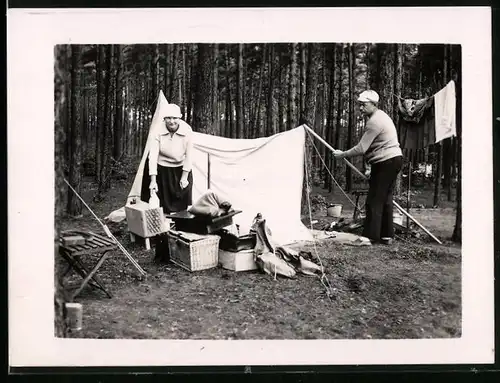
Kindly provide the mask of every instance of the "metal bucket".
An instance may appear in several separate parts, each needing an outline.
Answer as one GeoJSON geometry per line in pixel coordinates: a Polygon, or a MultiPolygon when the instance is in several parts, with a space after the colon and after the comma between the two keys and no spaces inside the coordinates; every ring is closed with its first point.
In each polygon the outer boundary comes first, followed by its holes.
{"type": "Polygon", "coordinates": [[[340,204],[331,204],[327,209],[327,216],[331,217],[338,218],[341,216],[342,209],[342,205],[340,204]]]}
{"type": "Polygon", "coordinates": [[[82,304],[78,303],[67,303],[65,304],[67,312],[68,324],[69,328],[74,331],[78,331],[82,330],[82,304]]]}
{"type": "Polygon", "coordinates": [[[402,213],[400,213],[396,208],[393,212],[393,222],[399,225],[403,226],[404,220],[403,222],[403,217],[402,213]]]}

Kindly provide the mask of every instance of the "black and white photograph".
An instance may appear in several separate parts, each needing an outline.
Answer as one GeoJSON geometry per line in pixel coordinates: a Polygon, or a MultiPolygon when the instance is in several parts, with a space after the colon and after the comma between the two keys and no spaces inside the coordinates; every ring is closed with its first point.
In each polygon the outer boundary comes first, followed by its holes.
{"type": "MultiPolygon", "coordinates": [[[[171,25],[158,24],[158,15],[138,15],[145,29],[130,27],[137,35],[112,29],[119,21],[131,26],[133,12],[119,14],[82,12],[81,22],[73,14],[47,34],[38,71],[43,73],[43,85],[32,68],[13,69],[16,88],[10,95],[21,103],[24,85],[45,96],[36,107],[43,110],[41,128],[31,110],[26,117],[16,109],[15,140],[28,138],[33,130],[41,129],[45,140],[8,148],[20,158],[43,146],[44,159],[15,164],[25,179],[15,182],[27,212],[10,226],[20,259],[8,265],[18,287],[17,268],[29,264],[31,277],[48,279],[43,338],[59,342],[48,358],[68,357],[70,364],[110,365],[112,340],[122,357],[116,364],[166,365],[188,363],[222,364],[217,353],[228,353],[228,364],[312,364],[387,363],[431,363],[432,357],[444,363],[493,361],[493,252],[491,182],[491,74],[482,67],[491,68],[491,51],[454,24],[440,36],[431,33],[443,12],[478,23],[489,20],[488,8],[427,11],[431,38],[421,38],[418,33],[390,33],[403,25],[405,8],[374,12],[387,23],[387,30],[370,32],[370,10],[346,14],[339,10],[280,11],[202,10],[185,25],[179,20],[196,10],[159,10],[171,25]],[[284,35],[279,15],[289,15],[289,22],[303,20],[302,29],[284,35]],[[134,353],[159,340],[169,342],[170,351],[160,354],[158,342],[150,347],[152,358],[134,353]],[[344,16],[358,22],[351,39],[342,27],[344,16]],[[24,257],[21,246],[38,247],[48,254],[24,257]],[[76,30],[91,19],[97,28],[92,35],[76,30]],[[457,348],[474,339],[479,346],[459,354],[457,348]],[[32,238],[28,226],[41,226],[44,218],[48,224],[32,238]],[[86,361],[80,359],[89,348],[99,350],[86,361]],[[439,351],[456,349],[457,357],[439,351]],[[44,205],[41,214],[29,207],[44,205]],[[72,344],[78,351],[61,351],[72,344]],[[327,14],[338,23],[327,24],[327,14]],[[251,355],[237,357],[242,350],[251,355]]],[[[15,287],[9,296],[21,300],[30,293],[15,287]]],[[[29,19],[29,13],[15,17],[17,30],[29,19]]],[[[52,22],[41,17],[42,32],[52,22]]],[[[27,95],[23,104],[28,105],[35,95],[27,95]]]]}

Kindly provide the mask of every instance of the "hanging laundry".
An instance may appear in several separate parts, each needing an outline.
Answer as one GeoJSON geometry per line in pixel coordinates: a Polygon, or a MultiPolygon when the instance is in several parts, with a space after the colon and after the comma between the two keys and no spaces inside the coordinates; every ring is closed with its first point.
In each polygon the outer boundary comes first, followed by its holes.
{"type": "Polygon", "coordinates": [[[435,125],[436,143],[453,136],[456,136],[456,97],[455,82],[452,80],[442,89],[434,95],[435,115],[435,125]]]}
{"type": "Polygon", "coordinates": [[[434,101],[433,97],[416,100],[412,99],[398,99],[398,106],[400,118],[399,123],[401,130],[400,144],[402,149],[415,150],[425,148],[435,142],[435,128],[434,101]]]}

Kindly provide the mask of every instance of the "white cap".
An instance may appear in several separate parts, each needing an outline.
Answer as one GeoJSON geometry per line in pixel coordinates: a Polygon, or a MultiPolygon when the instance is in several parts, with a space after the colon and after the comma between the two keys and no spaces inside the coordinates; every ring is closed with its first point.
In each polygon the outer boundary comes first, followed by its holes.
{"type": "Polygon", "coordinates": [[[379,96],[375,91],[371,90],[366,90],[361,93],[358,98],[358,101],[363,102],[369,102],[378,103],[379,101],[379,96]]]}
{"type": "Polygon", "coordinates": [[[163,116],[164,118],[168,117],[172,117],[181,118],[182,116],[181,111],[179,106],[175,104],[167,104],[163,112],[163,116]]]}

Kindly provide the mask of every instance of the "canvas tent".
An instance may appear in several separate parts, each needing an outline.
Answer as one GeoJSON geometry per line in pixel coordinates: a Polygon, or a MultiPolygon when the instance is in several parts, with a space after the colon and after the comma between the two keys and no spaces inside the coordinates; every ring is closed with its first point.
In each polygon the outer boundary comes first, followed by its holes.
{"type": "MultiPolygon", "coordinates": [[[[209,188],[232,203],[232,207],[243,212],[234,217],[235,224],[239,225],[240,234],[247,234],[257,212],[262,214],[272,232],[274,240],[283,245],[298,241],[314,239],[312,234],[300,220],[303,180],[305,131],[302,126],[291,130],[268,137],[255,139],[229,139],[195,132],[193,136],[194,145],[193,162],[193,201],[197,200],[209,188]]],[[[162,124],[163,110],[168,103],[162,91],[160,91],[156,108],[150,128],[146,145],[136,176],[128,197],[127,204],[134,198],[140,198],[143,172],[148,155],[151,141],[162,124]]]]}

